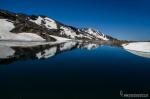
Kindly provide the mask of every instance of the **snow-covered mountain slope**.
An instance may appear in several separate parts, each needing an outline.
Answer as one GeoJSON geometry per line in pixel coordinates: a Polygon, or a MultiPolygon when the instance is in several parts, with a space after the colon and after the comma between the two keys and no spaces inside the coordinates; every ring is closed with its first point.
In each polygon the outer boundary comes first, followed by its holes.
{"type": "Polygon", "coordinates": [[[15,27],[12,22],[10,22],[6,19],[0,19],[0,40],[10,40],[23,41],[21,40],[26,41],[45,41],[45,39],[44,39],[40,36],[33,33],[21,33],[17,34],[9,32],[14,28],[15,28],[15,27]]]}
{"type": "Polygon", "coordinates": [[[10,22],[6,19],[0,19],[0,33],[10,33],[10,31],[14,28],[15,28],[14,24],[11,22],[10,22]]]}
{"type": "Polygon", "coordinates": [[[91,28],[86,28],[88,29],[83,29],[81,30],[95,37],[97,37],[97,39],[106,40],[106,41],[109,40],[106,35],[105,35],[102,33],[91,28]]]}
{"type": "Polygon", "coordinates": [[[34,41],[49,41],[53,42],[57,41],[56,37],[62,37],[65,38],[73,40],[94,40],[102,40],[106,41],[111,40],[117,40],[109,36],[105,35],[102,33],[93,29],[89,28],[84,29],[86,28],[81,29],[66,25],[59,22],[53,19],[49,18],[45,16],[28,15],[20,13],[14,13],[3,10],[0,10],[0,40],[9,40],[34,41]],[[55,37],[53,37],[54,35],[55,37]]]}
{"type": "MultiPolygon", "coordinates": [[[[33,19],[32,16],[29,21],[36,23],[38,25],[42,25],[40,26],[44,25],[46,28],[51,29],[57,29],[57,25],[55,21],[54,20],[47,17],[43,17],[39,16],[38,17],[33,19]],[[31,18],[32,18],[32,19],[31,20],[31,18]]],[[[35,15],[35,17],[36,17],[36,16],[35,15]]]]}

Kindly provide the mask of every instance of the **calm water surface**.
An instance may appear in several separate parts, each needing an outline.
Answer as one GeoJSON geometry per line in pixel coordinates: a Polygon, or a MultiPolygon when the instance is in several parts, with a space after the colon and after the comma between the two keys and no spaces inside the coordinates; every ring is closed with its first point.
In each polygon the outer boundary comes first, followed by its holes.
{"type": "Polygon", "coordinates": [[[126,91],[140,90],[147,93],[150,87],[150,58],[146,58],[138,56],[127,51],[119,47],[116,47],[105,45],[98,46],[94,45],[79,45],[75,43],[69,44],[63,44],[55,46],[40,46],[36,47],[24,48],[10,47],[16,51],[14,55],[7,57],[1,57],[0,64],[1,62],[0,69],[0,88],[1,96],[6,97],[0,99],[4,99],[9,96],[9,99],[56,99],[54,98],[63,99],[69,98],[72,99],[88,99],[86,98],[95,99],[99,99],[103,97],[105,99],[109,98],[116,97],[120,98],[120,90],[126,91]]]}

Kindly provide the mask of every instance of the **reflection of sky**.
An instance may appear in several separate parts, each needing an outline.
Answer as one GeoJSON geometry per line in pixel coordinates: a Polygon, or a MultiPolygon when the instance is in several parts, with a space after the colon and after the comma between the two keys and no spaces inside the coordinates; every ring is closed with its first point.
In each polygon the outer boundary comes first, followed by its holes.
{"type": "Polygon", "coordinates": [[[67,24],[72,25],[79,27],[91,27],[95,28],[100,29],[103,33],[108,34],[121,39],[143,40],[150,40],[150,10],[150,5],[149,7],[150,1],[148,0],[27,0],[0,0],[0,8],[16,12],[22,12],[30,14],[39,14],[46,15],[67,24]]]}

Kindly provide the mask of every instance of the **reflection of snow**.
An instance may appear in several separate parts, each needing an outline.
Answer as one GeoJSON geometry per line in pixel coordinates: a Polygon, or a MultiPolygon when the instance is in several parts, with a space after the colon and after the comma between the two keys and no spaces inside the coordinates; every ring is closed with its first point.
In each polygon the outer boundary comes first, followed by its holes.
{"type": "Polygon", "coordinates": [[[1,59],[5,59],[10,57],[14,55],[15,52],[12,48],[4,46],[0,46],[0,57],[1,59]]]}
{"type": "Polygon", "coordinates": [[[53,47],[48,48],[50,49],[45,49],[45,50],[40,52],[36,54],[36,57],[38,57],[38,59],[44,58],[48,58],[54,56],[57,52],[57,48],[59,45],[60,50],[59,49],[60,53],[62,51],[69,50],[75,46],[76,44],[76,42],[67,42],[65,43],[58,45],[57,45],[53,47]]]}
{"type": "Polygon", "coordinates": [[[57,51],[57,47],[52,47],[50,48],[36,54],[37,58],[39,59],[43,58],[47,58],[51,57],[55,55],[57,51]]]}
{"type": "Polygon", "coordinates": [[[126,50],[129,52],[138,56],[145,57],[146,58],[150,58],[150,52],[142,52],[130,50],[126,50]]]}
{"type": "Polygon", "coordinates": [[[99,47],[99,45],[95,44],[87,44],[81,47],[84,48],[88,50],[90,50],[95,49],[99,47]]]}
{"type": "Polygon", "coordinates": [[[29,47],[41,45],[47,45],[45,44],[53,45],[63,43],[66,41],[62,41],[50,42],[29,42],[25,41],[27,42],[19,41],[21,42],[17,41],[0,41],[0,46],[4,46],[15,47],[29,47]]]}
{"type": "Polygon", "coordinates": [[[78,42],[67,42],[62,45],[64,46],[60,46],[60,51],[67,50],[73,48],[76,44],[78,42]]]}
{"type": "Polygon", "coordinates": [[[17,60],[24,58],[24,59],[26,58],[30,58],[31,57],[32,59],[34,55],[34,58],[43,59],[49,58],[56,55],[57,54],[62,52],[71,50],[75,48],[84,48],[90,50],[98,47],[98,45],[96,44],[91,44],[87,43],[83,44],[82,42],[78,43],[80,42],[76,42],[74,41],[68,40],[68,41],[59,43],[57,42],[23,42],[7,41],[0,41],[0,58],[3,59],[8,58],[6,59],[17,58],[17,60]]]}
{"type": "Polygon", "coordinates": [[[36,54],[36,57],[39,59],[44,58],[48,58],[53,56],[57,53],[57,49],[59,46],[60,50],[59,49],[60,53],[62,51],[69,50],[75,46],[76,44],[76,42],[65,42],[67,43],[60,44],[53,47],[48,48],[50,49],[46,49],[42,51],[40,51],[40,52],[36,54]]]}
{"type": "Polygon", "coordinates": [[[136,42],[132,43],[124,44],[122,45],[124,49],[137,51],[146,52],[150,52],[150,42],[136,42]]]}

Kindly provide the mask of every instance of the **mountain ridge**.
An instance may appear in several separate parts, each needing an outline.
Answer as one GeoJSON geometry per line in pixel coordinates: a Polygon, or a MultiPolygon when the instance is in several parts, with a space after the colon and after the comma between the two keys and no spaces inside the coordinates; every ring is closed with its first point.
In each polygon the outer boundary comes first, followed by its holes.
{"type": "Polygon", "coordinates": [[[41,40],[50,41],[57,41],[57,39],[51,36],[51,35],[69,39],[73,40],[94,41],[98,41],[105,40],[103,41],[112,40],[117,40],[117,39],[107,35],[105,35],[97,30],[95,30],[91,28],[76,28],[76,27],[64,24],[56,20],[43,15],[29,15],[22,13],[14,13],[9,11],[3,10],[0,9],[0,40],[8,40],[8,38],[11,40],[14,37],[15,37],[19,35],[19,37],[15,39],[19,41],[21,36],[22,40],[28,41],[32,41],[32,38],[34,38],[33,41],[38,41],[37,38],[40,38],[39,41],[41,40]],[[9,38],[8,36],[11,34],[12,36],[12,38],[9,38]],[[26,36],[25,40],[24,38],[24,36],[26,36]],[[30,40],[29,37],[32,37],[30,40]],[[21,35],[23,32],[23,36],[21,35]],[[36,39],[35,37],[36,34],[36,39]],[[8,29],[9,27],[9,31],[8,29]],[[7,34],[9,35],[6,35],[7,34]]]}

